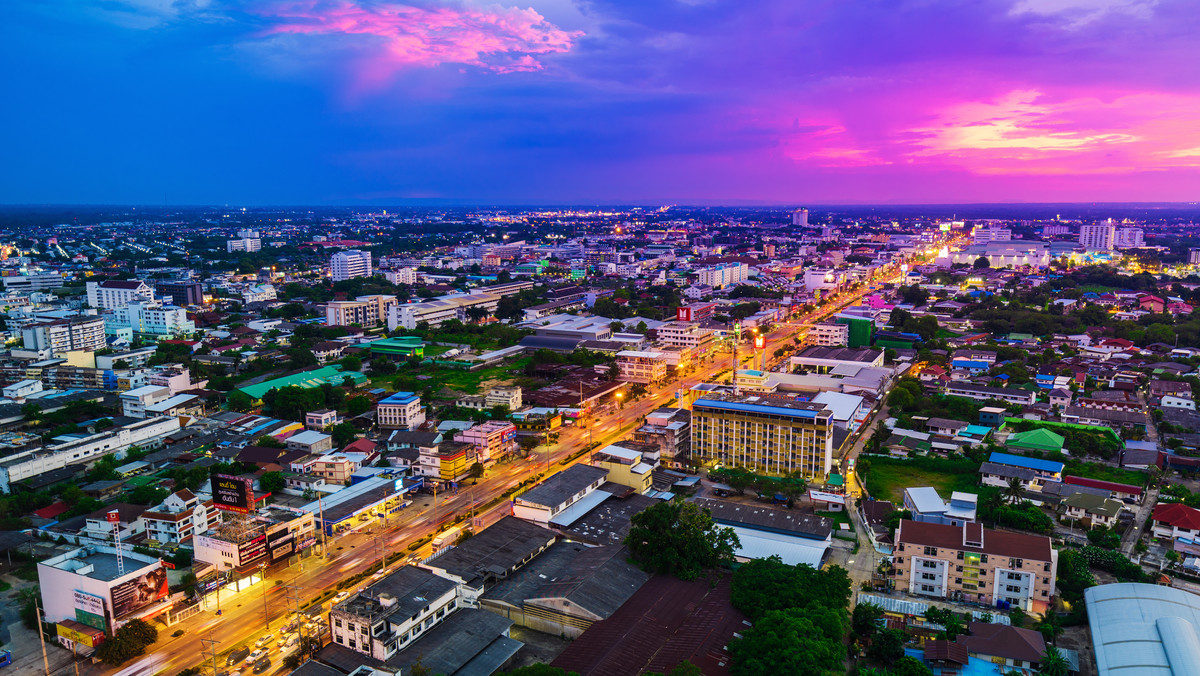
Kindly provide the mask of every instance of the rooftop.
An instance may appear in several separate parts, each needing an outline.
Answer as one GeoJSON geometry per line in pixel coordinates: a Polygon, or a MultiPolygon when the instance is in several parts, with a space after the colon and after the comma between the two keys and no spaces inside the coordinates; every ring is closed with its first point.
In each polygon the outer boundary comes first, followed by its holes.
{"type": "Polygon", "coordinates": [[[1064,468],[1064,464],[1059,462],[998,452],[992,452],[989,457],[989,462],[997,464],[1026,468],[1038,471],[1054,473],[1061,473],[1064,468]]]}
{"type": "Polygon", "coordinates": [[[709,510],[714,520],[724,524],[738,524],[754,529],[821,540],[829,538],[832,532],[832,521],[828,518],[786,510],[769,508],[705,498],[698,498],[694,501],[698,507],[709,510]]]}
{"type": "Polygon", "coordinates": [[[1116,583],[1091,587],[1084,592],[1091,637],[1099,676],[1110,676],[1118,674],[1163,675],[1195,674],[1200,659],[1200,596],[1178,589],[1158,585],[1135,583],[1116,583]]]}
{"type": "Polygon", "coordinates": [[[422,568],[411,566],[403,566],[362,591],[334,606],[333,612],[344,612],[357,617],[368,618],[372,621],[392,616],[406,618],[415,615],[434,600],[456,589],[456,583],[422,568]],[[389,595],[395,599],[395,604],[386,607],[379,598],[384,595],[389,595]]]}
{"type": "Polygon", "coordinates": [[[430,567],[443,570],[469,583],[476,579],[502,578],[522,565],[526,560],[554,542],[557,534],[551,530],[512,516],[506,516],[499,521],[445,552],[429,563],[430,567]]]}
{"type": "Polygon", "coordinates": [[[983,547],[978,547],[964,544],[964,527],[942,524],[901,520],[896,539],[898,543],[922,546],[930,546],[952,550],[985,553],[992,555],[1013,557],[1033,561],[1051,561],[1052,550],[1050,537],[987,529],[983,529],[983,547]]]}
{"type": "Polygon", "coordinates": [[[515,497],[519,500],[546,507],[555,507],[562,504],[595,482],[603,480],[608,474],[608,470],[581,464],[576,464],[545,479],[526,492],[515,497]]]}

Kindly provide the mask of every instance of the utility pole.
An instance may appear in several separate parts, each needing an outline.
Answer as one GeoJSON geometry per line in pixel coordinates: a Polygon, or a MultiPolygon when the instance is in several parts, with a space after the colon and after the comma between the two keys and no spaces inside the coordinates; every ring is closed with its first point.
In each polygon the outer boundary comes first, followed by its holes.
{"type": "Polygon", "coordinates": [[[34,597],[36,616],[38,625],[37,629],[43,658],[45,676],[50,676],[50,671],[48,663],[48,657],[45,644],[44,635],[44,617],[38,603],[38,599],[34,597]]]}
{"type": "Polygon", "coordinates": [[[267,600],[267,584],[266,586],[267,578],[265,573],[266,567],[265,563],[260,565],[260,569],[261,581],[263,585],[263,591],[262,596],[263,602],[264,620],[265,630],[269,632],[269,620],[267,600]]]}
{"type": "Polygon", "coordinates": [[[306,623],[301,616],[299,595],[301,587],[297,584],[298,578],[294,578],[292,584],[284,586],[289,592],[287,596],[288,605],[295,615],[295,620],[299,637],[299,642],[297,647],[302,663],[308,650],[308,645],[305,635],[305,627],[306,623]]]}
{"type": "Polygon", "coordinates": [[[328,554],[326,536],[326,525],[323,514],[323,496],[318,496],[319,508],[321,523],[321,537],[322,558],[326,558],[328,554]]]}
{"type": "Polygon", "coordinates": [[[204,644],[204,648],[209,651],[211,657],[213,672],[213,676],[219,676],[218,667],[216,657],[215,645],[221,642],[212,638],[212,632],[210,629],[210,638],[200,638],[201,643],[204,644]]]}

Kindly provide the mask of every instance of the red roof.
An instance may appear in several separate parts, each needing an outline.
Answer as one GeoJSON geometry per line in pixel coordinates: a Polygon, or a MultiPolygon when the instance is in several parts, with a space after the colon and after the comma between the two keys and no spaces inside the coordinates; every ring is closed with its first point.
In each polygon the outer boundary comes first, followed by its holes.
{"type": "Polygon", "coordinates": [[[1082,486],[1097,488],[1114,492],[1131,494],[1137,496],[1142,495],[1142,488],[1136,486],[1125,484],[1080,477],[1067,475],[1063,480],[1064,483],[1082,486]]]}
{"type": "Polygon", "coordinates": [[[67,504],[61,501],[58,501],[48,506],[33,512],[34,515],[45,519],[53,519],[69,510],[69,508],[67,504]]]}
{"type": "Polygon", "coordinates": [[[896,536],[897,541],[902,544],[929,546],[954,550],[970,551],[1037,561],[1051,561],[1051,539],[1045,536],[986,529],[982,529],[983,537],[983,548],[964,544],[964,527],[942,524],[902,520],[896,536]]]}
{"type": "Polygon", "coordinates": [[[1161,503],[1156,505],[1153,514],[1153,520],[1170,526],[1188,529],[1200,529],[1200,510],[1189,507],[1181,503],[1161,503]]]}
{"type": "Polygon", "coordinates": [[[359,438],[342,449],[342,452],[359,452],[368,454],[374,451],[377,445],[375,442],[364,438],[359,438]]]}

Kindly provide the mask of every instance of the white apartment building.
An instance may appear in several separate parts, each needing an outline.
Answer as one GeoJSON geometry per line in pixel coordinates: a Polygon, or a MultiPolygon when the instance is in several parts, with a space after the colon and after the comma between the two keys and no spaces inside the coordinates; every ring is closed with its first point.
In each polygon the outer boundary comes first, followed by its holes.
{"type": "Polygon", "coordinates": [[[331,279],[336,282],[358,277],[368,277],[372,275],[372,257],[370,251],[352,250],[334,253],[330,258],[331,279]]]}
{"type": "Polygon", "coordinates": [[[1011,229],[1001,228],[982,228],[974,230],[973,237],[974,244],[984,244],[995,241],[1009,241],[1013,238],[1011,229]]]}
{"type": "Polygon", "coordinates": [[[387,316],[389,308],[398,304],[397,296],[387,295],[358,296],[354,301],[331,301],[326,306],[326,325],[331,326],[342,326],[357,325],[368,328],[378,326],[387,316]]]}
{"type": "Polygon", "coordinates": [[[498,387],[490,390],[487,394],[485,399],[486,407],[491,408],[497,406],[503,406],[507,407],[509,411],[516,411],[520,409],[523,403],[522,390],[520,387],[498,387]]]}
{"type": "Polygon", "coordinates": [[[818,268],[812,268],[804,270],[804,287],[806,291],[825,290],[836,289],[843,280],[842,275],[830,269],[818,268]]]}
{"type": "Polygon", "coordinates": [[[237,239],[227,240],[227,252],[230,253],[238,251],[251,252],[256,252],[261,250],[261,241],[259,232],[252,230],[239,230],[237,239]]]}
{"type": "Polygon", "coordinates": [[[163,437],[179,430],[181,426],[178,417],[158,417],[144,420],[120,427],[114,427],[76,440],[53,445],[41,449],[25,451],[10,455],[0,461],[0,491],[9,493],[14,483],[77,463],[89,463],[105,455],[116,454],[120,460],[131,446],[147,447],[160,445],[163,437]]]}
{"type": "Polygon", "coordinates": [[[380,400],[377,405],[376,418],[377,425],[382,428],[415,430],[425,421],[425,414],[421,405],[420,397],[411,392],[398,392],[384,399],[380,400]]]}
{"type": "Polygon", "coordinates": [[[168,400],[172,395],[170,388],[156,385],[149,385],[123,392],[118,396],[122,406],[122,412],[126,417],[137,418],[147,418],[147,407],[168,400]]]}
{"type": "Polygon", "coordinates": [[[1108,251],[1114,249],[1115,239],[1115,227],[1110,219],[1105,223],[1094,225],[1084,225],[1080,227],[1079,243],[1086,251],[1108,251]]]}
{"type": "Polygon", "coordinates": [[[392,270],[387,270],[383,271],[384,276],[390,283],[412,285],[416,284],[417,278],[417,272],[415,268],[407,267],[402,267],[392,270]]]}
{"type": "Polygon", "coordinates": [[[140,280],[110,280],[101,282],[87,281],[86,286],[88,303],[90,307],[115,310],[132,302],[148,302],[154,300],[154,293],[152,288],[140,280]]]}
{"type": "Polygon", "coordinates": [[[702,328],[694,324],[683,322],[669,322],[658,327],[657,332],[658,342],[665,346],[682,348],[692,350],[692,355],[701,356],[708,353],[712,347],[713,337],[713,330],[702,328]]]}
{"type": "Polygon", "coordinates": [[[709,286],[715,289],[736,285],[749,279],[750,267],[743,263],[724,263],[711,267],[703,268],[697,271],[699,284],[709,286]]]}
{"type": "Polygon", "coordinates": [[[277,291],[274,285],[270,284],[259,284],[247,286],[241,293],[242,298],[245,303],[266,302],[272,301],[277,299],[277,291]]]}
{"type": "Polygon", "coordinates": [[[29,350],[48,351],[50,356],[58,355],[73,351],[94,351],[103,349],[107,346],[105,334],[105,321],[99,317],[76,317],[39,322],[28,325],[21,330],[24,347],[29,350]]]}
{"type": "Polygon", "coordinates": [[[196,329],[193,321],[189,320],[185,309],[170,305],[163,305],[157,301],[129,302],[131,303],[116,309],[109,323],[112,328],[130,328],[136,333],[160,336],[176,336],[194,333],[196,329]]]}
{"type": "Polygon", "coordinates": [[[816,345],[833,347],[840,346],[847,346],[849,337],[849,325],[829,322],[815,324],[808,334],[809,339],[816,345]]]}
{"type": "Polygon", "coordinates": [[[1114,248],[1118,249],[1141,248],[1145,246],[1144,235],[1143,229],[1126,227],[1118,229],[1115,234],[1114,248]]]}
{"type": "Polygon", "coordinates": [[[220,521],[219,511],[214,508],[212,501],[202,501],[186,488],[170,495],[160,504],[144,512],[141,517],[143,521],[147,538],[162,543],[182,543],[191,540],[193,536],[205,534],[220,521]]]}
{"type": "Polygon", "coordinates": [[[802,227],[808,227],[808,220],[809,214],[808,210],[804,208],[793,210],[792,221],[793,226],[802,227]]]}
{"type": "Polygon", "coordinates": [[[667,354],[657,351],[636,351],[631,350],[618,352],[616,356],[619,369],[619,379],[628,382],[633,382],[645,384],[655,384],[664,381],[667,375],[668,363],[667,354]]]}
{"type": "Polygon", "coordinates": [[[328,616],[333,643],[378,660],[387,660],[416,641],[454,612],[459,606],[458,583],[419,567],[405,565],[333,607],[328,616]]]}

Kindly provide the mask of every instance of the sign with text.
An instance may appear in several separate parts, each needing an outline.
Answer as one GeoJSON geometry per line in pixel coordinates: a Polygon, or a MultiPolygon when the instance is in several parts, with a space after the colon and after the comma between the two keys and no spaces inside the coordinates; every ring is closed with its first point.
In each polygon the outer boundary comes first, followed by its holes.
{"type": "Polygon", "coordinates": [[[241,513],[249,513],[253,508],[255,500],[250,479],[223,475],[213,475],[211,483],[214,506],[219,509],[241,513]]]}
{"type": "Polygon", "coordinates": [[[256,562],[267,555],[267,536],[263,534],[238,545],[238,559],[241,566],[256,562]]]}
{"type": "Polygon", "coordinates": [[[102,631],[107,631],[107,625],[104,599],[99,596],[74,589],[73,596],[76,620],[80,623],[102,631]]]}
{"type": "Polygon", "coordinates": [[[845,495],[834,493],[809,489],[809,498],[814,501],[845,505],[845,495]]]}
{"type": "Polygon", "coordinates": [[[270,555],[270,559],[272,563],[276,562],[292,554],[295,550],[295,535],[286,528],[282,528],[267,535],[266,545],[270,555]]]}

